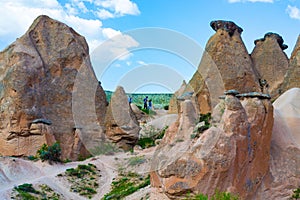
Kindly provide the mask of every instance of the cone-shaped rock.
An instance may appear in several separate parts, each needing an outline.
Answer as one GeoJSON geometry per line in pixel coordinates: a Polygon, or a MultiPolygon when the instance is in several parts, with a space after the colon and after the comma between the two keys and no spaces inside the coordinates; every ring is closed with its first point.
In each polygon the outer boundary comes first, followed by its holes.
{"type": "MultiPolygon", "coordinates": [[[[201,105],[205,103],[201,101],[207,101],[211,106],[215,106],[218,102],[218,98],[223,92],[225,90],[235,89],[241,92],[247,92],[260,91],[260,88],[258,80],[254,72],[251,59],[241,38],[241,33],[243,30],[234,23],[229,21],[224,21],[220,20],[211,22],[211,26],[216,32],[208,41],[198,69],[196,73],[200,74],[194,77],[190,82],[195,82],[202,86],[204,85],[200,79],[204,80],[206,87],[201,88],[207,88],[209,95],[209,99],[205,98],[199,98],[200,111],[201,113],[201,105]],[[197,78],[201,81],[195,81],[193,79],[197,78]]],[[[202,96],[208,96],[204,94],[201,94],[202,90],[198,91],[195,91],[195,95],[202,96]]]]}
{"type": "Polygon", "coordinates": [[[251,55],[254,67],[258,74],[260,84],[263,91],[270,94],[272,98],[277,98],[281,92],[280,88],[284,80],[284,76],[286,73],[289,65],[287,55],[282,51],[288,47],[283,44],[283,40],[281,36],[275,33],[268,33],[261,39],[255,40],[255,47],[251,55]]]}
{"type": "Polygon", "coordinates": [[[136,143],[138,139],[140,129],[139,124],[134,113],[131,108],[130,104],[128,102],[128,98],[122,86],[118,86],[116,90],[113,94],[111,98],[107,112],[106,119],[106,134],[109,139],[116,144],[121,148],[125,150],[130,150],[136,143]]]}
{"type": "Polygon", "coordinates": [[[33,23],[27,32],[20,38],[0,53],[0,155],[35,155],[36,151],[44,143],[50,144],[56,141],[60,142],[62,149],[62,158],[77,159],[79,155],[87,155],[86,144],[83,144],[84,136],[96,138],[101,132],[101,122],[103,125],[106,106],[105,93],[99,84],[93,71],[89,58],[89,51],[85,39],[68,26],[62,23],[45,16],[40,16],[33,23]]]}
{"type": "Polygon", "coordinates": [[[292,88],[296,87],[300,88],[300,78],[299,80],[300,74],[300,36],[299,36],[295,46],[292,53],[289,63],[289,68],[284,78],[284,82],[282,88],[282,92],[284,92],[292,88]]]}

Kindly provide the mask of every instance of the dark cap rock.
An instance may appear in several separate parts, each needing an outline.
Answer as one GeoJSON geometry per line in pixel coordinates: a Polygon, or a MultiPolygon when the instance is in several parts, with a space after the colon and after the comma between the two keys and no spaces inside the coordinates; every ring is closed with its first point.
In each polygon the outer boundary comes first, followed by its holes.
{"type": "Polygon", "coordinates": [[[236,30],[238,33],[242,33],[243,29],[235,24],[235,23],[231,21],[217,20],[216,21],[212,21],[210,24],[211,28],[216,31],[220,29],[224,30],[228,32],[230,36],[232,36],[236,30]]]}
{"type": "Polygon", "coordinates": [[[266,40],[266,38],[270,37],[271,38],[275,38],[273,39],[277,40],[278,43],[281,49],[284,50],[288,48],[288,45],[284,44],[284,40],[283,39],[280,35],[276,33],[269,32],[265,34],[264,37],[265,38],[258,39],[254,41],[255,46],[257,43],[257,42],[261,41],[262,42],[266,40]]]}
{"type": "Polygon", "coordinates": [[[236,90],[228,90],[224,92],[224,95],[231,95],[235,96],[239,94],[240,93],[236,90]]]}
{"type": "Polygon", "coordinates": [[[271,96],[269,94],[265,94],[258,92],[249,92],[251,93],[246,93],[235,95],[238,97],[244,97],[257,98],[255,97],[262,99],[271,99],[271,96]]]}

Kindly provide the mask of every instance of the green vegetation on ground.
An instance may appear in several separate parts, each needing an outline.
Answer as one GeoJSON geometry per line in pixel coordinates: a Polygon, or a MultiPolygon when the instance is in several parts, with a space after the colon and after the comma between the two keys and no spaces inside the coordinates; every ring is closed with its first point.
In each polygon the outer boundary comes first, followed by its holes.
{"type": "MultiPolygon", "coordinates": [[[[151,99],[155,108],[163,109],[168,107],[164,107],[169,105],[170,98],[171,99],[173,95],[174,94],[168,93],[170,94],[159,94],[161,93],[156,94],[150,93],[152,94],[127,94],[127,96],[131,96],[132,98],[133,103],[137,105],[138,106],[143,107],[143,100],[147,95],[149,100],[151,99]]],[[[105,91],[107,100],[109,103],[111,98],[113,92],[109,91],[105,91]]]]}
{"type": "Polygon", "coordinates": [[[196,122],[196,126],[193,134],[190,135],[191,139],[198,138],[203,132],[211,127],[211,120],[212,118],[211,113],[206,113],[208,114],[200,114],[198,120],[196,122]],[[204,125],[199,126],[199,124],[202,122],[204,122],[204,125]]]}
{"type": "Polygon", "coordinates": [[[101,142],[96,146],[92,149],[90,151],[92,155],[113,155],[113,154],[121,151],[121,150],[116,144],[111,142],[107,140],[108,141],[103,141],[101,142]]]}
{"type": "Polygon", "coordinates": [[[154,146],[155,146],[155,140],[160,139],[162,139],[168,127],[169,126],[166,126],[162,129],[161,130],[157,129],[156,128],[152,126],[147,126],[149,127],[144,128],[145,135],[138,140],[137,144],[143,148],[143,149],[148,148],[154,146]]]}
{"type": "Polygon", "coordinates": [[[47,146],[49,145],[43,144],[43,146],[37,151],[37,155],[36,157],[41,159],[43,161],[47,160],[48,161],[51,163],[52,161],[55,162],[61,162],[60,155],[61,157],[61,148],[59,143],[57,142],[56,142],[51,146],[47,146]]]}
{"type": "Polygon", "coordinates": [[[137,156],[133,157],[130,157],[128,161],[129,166],[134,166],[142,164],[145,162],[146,162],[146,160],[144,156],[137,156]]]}
{"type": "Polygon", "coordinates": [[[112,182],[112,186],[111,191],[102,198],[102,200],[109,200],[122,199],[127,196],[139,190],[140,189],[150,185],[150,175],[144,176],[135,173],[129,172],[127,173],[123,173],[119,174],[119,176],[116,180],[112,182]]]}
{"type": "Polygon", "coordinates": [[[296,199],[300,199],[300,188],[296,188],[298,189],[293,190],[293,193],[291,198],[289,198],[293,200],[296,199]]]}
{"type": "Polygon", "coordinates": [[[238,200],[239,198],[239,197],[228,192],[221,192],[217,190],[216,190],[214,194],[209,198],[208,195],[202,194],[198,194],[194,196],[191,196],[190,193],[186,199],[187,200],[238,200]]]}
{"type": "Polygon", "coordinates": [[[34,188],[32,184],[24,183],[24,184],[17,186],[14,188],[11,196],[11,199],[26,200],[58,200],[62,198],[61,195],[58,194],[53,191],[48,185],[44,184],[38,185],[39,189],[38,190],[34,188]]]}
{"type": "Polygon", "coordinates": [[[98,180],[100,176],[100,174],[95,165],[89,163],[86,165],[79,165],[75,168],[68,168],[64,174],[60,174],[57,176],[61,177],[63,176],[67,177],[67,179],[71,184],[70,192],[71,191],[72,192],[79,193],[79,195],[84,196],[90,199],[94,196],[93,195],[97,193],[97,188],[99,187],[98,180]]]}

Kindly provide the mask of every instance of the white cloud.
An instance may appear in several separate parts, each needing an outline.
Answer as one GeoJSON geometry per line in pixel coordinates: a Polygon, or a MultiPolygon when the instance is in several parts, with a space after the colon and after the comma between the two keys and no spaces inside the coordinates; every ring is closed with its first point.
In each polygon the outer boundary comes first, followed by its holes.
{"type": "Polygon", "coordinates": [[[143,61],[138,61],[136,62],[140,65],[148,65],[143,61]]]}
{"type": "Polygon", "coordinates": [[[300,21],[300,9],[295,6],[291,6],[289,4],[286,10],[286,11],[292,19],[299,19],[300,21]]]}
{"type": "Polygon", "coordinates": [[[113,17],[118,17],[126,15],[139,15],[140,13],[140,12],[137,5],[129,0],[95,0],[94,2],[95,4],[111,11],[114,13],[113,17]]]}
{"type": "Polygon", "coordinates": [[[122,32],[113,29],[111,28],[104,28],[103,31],[103,35],[107,38],[109,39],[122,34],[120,33],[122,32]]]}
{"type": "MultiPolygon", "coordinates": [[[[1,15],[0,22],[0,48],[3,48],[13,42],[18,37],[24,34],[32,23],[34,19],[40,15],[47,15],[52,18],[65,23],[72,28],[85,37],[89,45],[91,52],[104,41],[119,34],[123,41],[115,41],[111,43],[113,52],[127,52],[127,48],[137,45],[137,42],[128,36],[121,35],[121,32],[110,28],[102,28],[102,22],[99,18],[97,19],[84,18],[82,15],[87,12],[93,13],[87,9],[85,3],[90,2],[88,3],[94,4],[96,0],[70,0],[64,5],[59,4],[58,0],[15,0],[13,1],[0,1],[0,11],[1,15]]],[[[130,13],[129,11],[125,12],[130,8],[125,7],[123,11],[117,11],[123,14],[130,13]]],[[[122,8],[116,7],[114,8],[118,10],[122,8]]],[[[103,1],[103,3],[107,3],[107,1],[103,1]]]]}
{"type": "Polygon", "coordinates": [[[228,0],[229,3],[233,3],[246,2],[250,2],[254,3],[258,2],[265,3],[274,3],[274,0],[228,0]]]}
{"type": "Polygon", "coordinates": [[[96,13],[99,18],[102,19],[114,18],[115,17],[114,14],[104,9],[99,9],[96,13]]]}

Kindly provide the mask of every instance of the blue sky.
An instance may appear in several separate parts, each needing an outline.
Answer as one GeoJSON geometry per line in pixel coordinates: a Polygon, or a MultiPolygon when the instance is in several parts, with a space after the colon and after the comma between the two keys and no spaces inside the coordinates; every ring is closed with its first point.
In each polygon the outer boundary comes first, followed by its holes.
{"type": "Polygon", "coordinates": [[[201,52],[209,38],[214,32],[209,25],[210,21],[220,19],[233,21],[244,29],[242,37],[250,54],[254,46],[253,41],[264,36],[268,32],[276,32],[282,36],[289,48],[285,51],[289,57],[300,32],[300,0],[294,0],[9,0],[1,0],[0,5],[0,48],[3,49],[19,37],[24,34],[34,19],[42,13],[63,22],[72,27],[87,39],[95,72],[104,89],[114,90],[117,85],[122,83],[128,92],[173,92],[181,83],[183,79],[188,81],[194,72],[201,57],[201,52]],[[195,42],[199,46],[188,50],[191,55],[182,56],[179,50],[182,46],[195,42]],[[155,27],[159,33],[148,34],[148,27],[155,27]],[[110,61],[101,66],[97,59],[102,57],[110,61]],[[170,77],[175,77],[171,83],[164,82],[170,77]],[[156,75],[152,73],[153,69],[159,69],[156,75]],[[137,39],[139,33],[144,36],[137,39]],[[157,34],[166,35],[167,37],[156,35],[157,34]],[[150,49],[148,45],[154,42],[150,49]],[[145,80],[143,85],[140,80],[145,80]],[[128,82],[129,76],[132,80],[128,82]],[[138,33],[137,29],[142,30],[138,33]],[[173,46],[176,42],[177,46],[173,46]]]}

